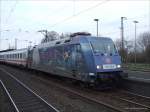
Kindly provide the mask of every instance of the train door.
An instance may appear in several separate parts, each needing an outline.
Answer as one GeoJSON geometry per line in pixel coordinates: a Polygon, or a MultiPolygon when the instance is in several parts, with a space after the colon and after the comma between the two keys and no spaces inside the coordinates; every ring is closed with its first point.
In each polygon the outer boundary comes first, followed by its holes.
{"type": "Polygon", "coordinates": [[[30,68],[31,68],[32,64],[33,53],[33,49],[28,49],[27,58],[27,67],[30,68]]]}
{"type": "Polygon", "coordinates": [[[81,73],[84,69],[84,61],[81,48],[80,44],[76,44],[75,46],[74,44],[74,49],[72,53],[72,66],[73,64],[72,68],[72,72],[74,77],[78,77],[76,76],[81,73]]]}

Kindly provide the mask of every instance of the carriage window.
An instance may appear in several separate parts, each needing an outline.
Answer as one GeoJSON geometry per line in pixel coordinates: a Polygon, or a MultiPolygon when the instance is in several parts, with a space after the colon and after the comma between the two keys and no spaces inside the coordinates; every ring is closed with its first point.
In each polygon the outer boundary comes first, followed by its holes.
{"type": "Polygon", "coordinates": [[[24,58],[26,58],[26,54],[24,52],[23,57],[24,58]]]}
{"type": "Polygon", "coordinates": [[[20,58],[22,59],[22,54],[20,54],[20,58]]]}

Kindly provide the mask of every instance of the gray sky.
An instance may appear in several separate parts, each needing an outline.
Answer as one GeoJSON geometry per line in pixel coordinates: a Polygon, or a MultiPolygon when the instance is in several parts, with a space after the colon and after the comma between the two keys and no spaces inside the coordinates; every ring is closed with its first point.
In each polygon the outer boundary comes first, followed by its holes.
{"type": "Polygon", "coordinates": [[[0,30],[1,34],[0,39],[0,50],[7,49],[9,45],[14,47],[15,39],[16,37],[18,40],[18,48],[22,48],[29,45],[27,41],[32,41],[32,45],[40,42],[43,35],[37,32],[39,30],[46,29],[50,31],[52,30],[57,32],[61,34],[61,33],[70,32],[87,31],[96,36],[96,22],[92,20],[97,17],[99,20],[99,34],[102,36],[106,36],[111,38],[114,40],[120,37],[120,17],[122,16],[127,17],[127,20],[124,20],[125,38],[130,39],[134,39],[134,26],[133,21],[136,20],[140,22],[137,25],[137,36],[141,33],[146,31],[150,31],[150,0],[121,0],[123,1],[115,0],[80,0],[82,1],[76,0],[65,0],[67,1],[61,0],[17,0],[19,1],[11,0],[0,0],[0,15],[1,19],[0,24],[0,30]]]}

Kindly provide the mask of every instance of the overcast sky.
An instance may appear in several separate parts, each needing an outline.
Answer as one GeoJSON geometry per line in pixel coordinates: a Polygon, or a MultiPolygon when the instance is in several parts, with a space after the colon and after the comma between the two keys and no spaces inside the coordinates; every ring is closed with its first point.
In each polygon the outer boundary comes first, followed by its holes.
{"type": "Polygon", "coordinates": [[[136,20],[140,22],[137,25],[137,36],[141,33],[146,31],[150,31],[150,0],[119,0],[80,0],[82,1],[76,0],[65,0],[67,1],[61,0],[17,0],[19,1],[11,0],[0,0],[0,30],[1,33],[0,38],[0,50],[6,49],[10,46],[14,46],[16,37],[18,40],[17,44],[18,48],[22,48],[28,46],[29,41],[32,41],[32,45],[39,43],[44,36],[36,31],[46,29],[49,31],[55,31],[59,33],[59,34],[67,32],[89,31],[92,35],[96,35],[96,22],[92,19],[99,18],[99,35],[109,37],[115,40],[120,37],[120,17],[127,17],[127,20],[124,20],[125,38],[130,39],[134,39],[134,26],[133,21],[136,20]]]}

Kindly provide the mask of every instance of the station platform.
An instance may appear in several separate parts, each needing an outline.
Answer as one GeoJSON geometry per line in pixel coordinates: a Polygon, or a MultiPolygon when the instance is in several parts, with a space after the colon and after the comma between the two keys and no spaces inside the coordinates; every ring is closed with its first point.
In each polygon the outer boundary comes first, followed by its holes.
{"type": "Polygon", "coordinates": [[[150,72],[140,71],[136,71],[124,70],[125,73],[128,73],[128,79],[139,81],[146,82],[150,83],[150,72]]]}

